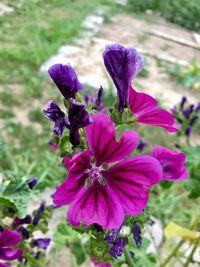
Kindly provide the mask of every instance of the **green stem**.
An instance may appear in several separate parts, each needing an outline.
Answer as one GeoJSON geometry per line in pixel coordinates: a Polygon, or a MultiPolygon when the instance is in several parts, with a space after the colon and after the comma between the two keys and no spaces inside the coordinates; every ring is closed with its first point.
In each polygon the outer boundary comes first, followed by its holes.
{"type": "Polygon", "coordinates": [[[40,261],[36,259],[32,256],[30,254],[26,254],[25,257],[29,262],[30,260],[30,263],[38,267],[45,267],[40,261]]]}
{"type": "Polygon", "coordinates": [[[200,239],[198,238],[195,243],[191,252],[188,258],[187,259],[187,260],[183,266],[184,267],[188,267],[191,262],[192,262],[193,256],[198,246],[199,241],[200,239]]]}
{"type": "Polygon", "coordinates": [[[165,267],[168,263],[176,254],[181,246],[183,245],[184,241],[185,240],[181,240],[177,245],[172,252],[161,265],[160,267],[165,267]]]}
{"type": "Polygon", "coordinates": [[[134,267],[134,263],[130,254],[128,250],[126,248],[124,251],[124,255],[129,267],[134,267]]]}

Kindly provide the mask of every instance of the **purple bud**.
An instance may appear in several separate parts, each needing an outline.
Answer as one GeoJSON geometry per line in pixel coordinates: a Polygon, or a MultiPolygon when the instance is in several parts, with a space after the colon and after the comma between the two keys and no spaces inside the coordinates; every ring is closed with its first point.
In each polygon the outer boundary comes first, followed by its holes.
{"type": "Polygon", "coordinates": [[[26,224],[30,224],[32,221],[32,217],[30,215],[26,215],[26,217],[22,219],[21,219],[17,217],[15,217],[15,218],[12,224],[13,224],[14,227],[19,225],[26,224]]]}
{"type": "Polygon", "coordinates": [[[133,237],[135,241],[136,246],[139,247],[140,247],[142,243],[141,230],[139,222],[135,221],[133,225],[133,237]]]}
{"type": "Polygon", "coordinates": [[[46,205],[45,201],[42,201],[38,210],[37,211],[37,212],[34,217],[33,220],[32,224],[35,225],[37,225],[39,221],[40,220],[45,208],[45,203],[46,205]]]}
{"type": "Polygon", "coordinates": [[[143,60],[134,48],[126,48],[119,44],[111,44],[106,47],[103,56],[105,66],[115,85],[117,89],[118,99],[118,109],[121,114],[124,110],[124,108],[128,106],[129,89],[131,85],[131,80],[136,77],[141,70],[143,66],[143,60]]]}
{"type": "Polygon", "coordinates": [[[92,97],[88,94],[84,94],[84,99],[86,104],[93,103],[93,97],[92,97]]]}
{"type": "Polygon", "coordinates": [[[26,181],[30,189],[33,189],[38,183],[38,178],[36,177],[31,177],[26,181]]]}
{"type": "Polygon", "coordinates": [[[48,247],[50,243],[51,239],[49,238],[42,238],[34,240],[33,244],[36,246],[37,246],[42,249],[46,250],[48,247]]]}
{"type": "Polygon", "coordinates": [[[103,231],[103,229],[99,224],[95,223],[94,222],[94,227],[97,233],[99,233],[103,231]]]}
{"type": "Polygon", "coordinates": [[[185,135],[186,137],[190,137],[192,130],[192,126],[187,126],[189,127],[186,127],[185,131],[185,135]]]}
{"type": "Polygon", "coordinates": [[[180,104],[180,108],[183,109],[184,105],[187,101],[187,98],[184,96],[183,96],[180,104]]]}
{"type": "Polygon", "coordinates": [[[18,230],[18,232],[20,232],[24,238],[28,239],[30,236],[30,235],[27,229],[22,226],[20,226],[18,230]]]}
{"type": "Polygon", "coordinates": [[[146,146],[148,146],[148,144],[141,140],[140,139],[139,145],[138,143],[137,150],[140,150],[138,151],[142,152],[146,146]]]}
{"type": "Polygon", "coordinates": [[[62,94],[66,99],[75,98],[76,93],[81,89],[83,89],[83,85],[80,83],[74,70],[71,66],[70,64],[64,65],[60,64],[56,64],[51,67],[48,69],[49,74],[58,88],[62,94]]]}
{"type": "Polygon", "coordinates": [[[193,116],[195,117],[191,118],[190,123],[189,121],[190,126],[194,126],[197,120],[198,120],[198,116],[193,116]]]}
{"type": "Polygon", "coordinates": [[[194,110],[194,104],[193,104],[189,106],[190,113],[192,113],[194,110]]]}
{"type": "Polygon", "coordinates": [[[194,110],[195,112],[199,112],[200,110],[200,101],[195,108],[194,110]]]}
{"type": "Polygon", "coordinates": [[[182,111],[182,112],[185,117],[185,118],[189,119],[191,112],[190,108],[187,108],[182,111]]]}
{"type": "Polygon", "coordinates": [[[116,259],[122,255],[125,247],[126,245],[126,239],[124,238],[121,238],[117,239],[114,243],[114,244],[109,250],[109,252],[112,257],[116,259]]]}
{"type": "Polygon", "coordinates": [[[93,109],[100,111],[101,110],[103,106],[102,102],[103,92],[103,88],[101,85],[100,87],[95,94],[94,99],[93,109]]]}
{"type": "Polygon", "coordinates": [[[109,244],[114,242],[117,238],[119,234],[121,228],[116,228],[118,229],[114,229],[112,230],[106,235],[104,239],[106,242],[107,243],[109,244]]]}
{"type": "Polygon", "coordinates": [[[35,254],[35,259],[37,259],[38,260],[41,256],[41,252],[40,251],[35,254]]]}
{"type": "Polygon", "coordinates": [[[65,113],[60,109],[55,100],[50,100],[48,103],[48,104],[47,108],[43,110],[45,117],[54,122],[54,134],[60,137],[61,135],[62,137],[63,128],[68,126],[69,124],[69,123],[66,117],[65,118],[65,113]]]}
{"type": "Polygon", "coordinates": [[[93,122],[92,118],[85,108],[85,105],[72,99],[70,101],[69,114],[68,116],[70,124],[68,127],[70,131],[70,141],[74,147],[78,146],[80,142],[80,136],[78,130],[80,128],[82,128],[88,125],[93,122]]]}

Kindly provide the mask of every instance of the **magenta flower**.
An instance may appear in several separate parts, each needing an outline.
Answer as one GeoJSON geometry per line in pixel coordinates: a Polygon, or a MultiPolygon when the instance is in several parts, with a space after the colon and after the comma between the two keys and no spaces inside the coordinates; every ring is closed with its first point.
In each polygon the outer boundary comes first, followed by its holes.
{"type": "Polygon", "coordinates": [[[179,127],[179,125],[174,123],[174,119],[172,115],[167,111],[163,109],[158,108],[157,104],[158,104],[156,100],[148,94],[136,92],[131,86],[130,88],[130,95],[129,100],[130,108],[132,113],[136,118],[136,122],[143,124],[153,125],[155,126],[159,126],[166,129],[169,132],[177,132],[179,127]]]}
{"type": "Polygon", "coordinates": [[[71,204],[68,213],[69,222],[74,226],[78,226],[81,222],[86,226],[96,223],[107,229],[112,229],[119,228],[123,222],[126,214],[134,216],[142,212],[146,206],[148,199],[148,188],[159,182],[162,177],[162,170],[161,166],[157,160],[150,156],[145,155],[132,157],[125,159],[137,146],[139,138],[138,134],[134,131],[127,131],[123,132],[119,141],[116,141],[116,133],[114,125],[109,116],[100,113],[93,116],[93,123],[87,126],[85,129],[89,149],[74,155],[70,162],[67,162],[68,176],[65,182],[58,188],[53,197],[55,205],[64,205],[71,204]]]}
{"type": "Polygon", "coordinates": [[[10,265],[6,264],[0,262],[0,267],[10,267],[10,265]]]}
{"type": "Polygon", "coordinates": [[[10,261],[17,259],[22,256],[23,250],[18,248],[12,248],[12,246],[14,246],[21,242],[21,235],[15,230],[10,230],[6,228],[4,228],[3,231],[0,232],[0,258],[1,260],[10,261]]]}
{"type": "Polygon", "coordinates": [[[104,63],[106,68],[114,83],[117,89],[118,97],[118,104],[119,102],[118,108],[119,112],[123,112],[124,108],[128,106],[129,88],[131,85],[131,80],[136,77],[139,72],[140,72],[142,68],[144,63],[143,60],[134,48],[126,48],[119,44],[113,44],[107,46],[103,54],[104,63]]]}
{"type": "Polygon", "coordinates": [[[152,149],[152,156],[156,158],[160,163],[163,169],[163,180],[168,180],[177,181],[187,179],[189,174],[187,169],[184,165],[186,160],[186,157],[184,153],[173,150],[173,151],[168,149],[168,148],[160,146],[157,146],[152,149]]]}
{"type": "Polygon", "coordinates": [[[95,266],[100,267],[112,267],[112,264],[109,262],[105,263],[107,262],[101,262],[95,259],[91,259],[91,260],[95,266]]]}
{"type": "Polygon", "coordinates": [[[81,89],[83,89],[83,85],[80,83],[74,70],[71,66],[70,64],[65,65],[59,64],[55,64],[49,68],[48,72],[51,77],[58,88],[62,94],[66,99],[75,98],[76,93],[81,89]]]}

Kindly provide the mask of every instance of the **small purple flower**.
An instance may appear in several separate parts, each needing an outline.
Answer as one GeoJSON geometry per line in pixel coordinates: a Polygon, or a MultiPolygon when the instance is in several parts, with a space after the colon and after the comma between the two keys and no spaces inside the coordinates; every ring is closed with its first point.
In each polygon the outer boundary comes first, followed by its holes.
{"type": "Polygon", "coordinates": [[[143,151],[146,146],[147,146],[149,145],[142,140],[141,139],[136,149],[140,151],[141,153],[143,151]]]}
{"type": "Polygon", "coordinates": [[[50,100],[48,103],[48,104],[47,108],[43,110],[43,112],[47,119],[48,119],[54,122],[54,134],[60,137],[61,135],[62,137],[63,128],[68,126],[69,124],[69,123],[66,117],[65,118],[65,113],[60,109],[55,100],[50,100]]]}
{"type": "Polygon", "coordinates": [[[118,229],[114,229],[109,232],[105,237],[104,240],[107,241],[105,242],[109,244],[114,243],[118,236],[121,228],[116,228],[118,229]]]}
{"type": "Polygon", "coordinates": [[[114,244],[109,250],[109,252],[112,257],[116,259],[122,255],[125,247],[126,245],[126,239],[124,238],[121,238],[117,239],[114,243],[114,244]]]}
{"type": "Polygon", "coordinates": [[[24,238],[28,239],[30,236],[29,231],[25,228],[22,226],[20,226],[18,230],[19,234],[20,232],[24,238]]]}
{"type": "Polygon", "coordinates": [[[45,203],[46,205],[45,201],[42,201],[38,210],[37,211],[37,212],[34,217],[33,220],[32,224],[35,225],[37,225],[39,221],[40,220],[45,208],[45,203]]]}
{"type": "Polygon", "coordinates": [[[101,110],[103,106],[102,102],[103,92],[103,88],[101,85],[100,87],[95,94],[93,102],[93,109],[100,111],[101,110]]]}
{"type": "Polygon", "coordinates": [[[42,238],[34,240],[34,245],[37,246],[42,249],[46,250],[48,247],[51,241],[51,239],[49,238],[42,238]]]}
{"type": "Polygon", "coordinates": [[[198,116],[195,116],[191,118],[190,123],[189,121],[190,126],[194,126],[197,120],[198,120],[198,116]]]}
{"type": "Polygon", "coordinates": [[[180,101],[180,106],[181,110],[182,110],[184,106],[187,101],[187,98],[184,96],[183,95],[181,102],[180,101]]]}
{"type": "Polygon", "coordinates": [[[79,129],[84,127],[88,125],[93,122],[92,118],[85,108],[85,105],[72,99],[70,101],[69,113],[68,117],[69,121],[69,125],[68,127],[70,131],[70,141],[74,147],[78,146],[80,142],[80,136],[78,130],[79,129]]]}
{"type": "Polygon", "coordinates": [[[26,217],[22,219],[21,219],[17,217],[16,216],[12,224],[14,227],[17,226],[24,224],[30,224],[32,221],[32,217],[30,215],[26,215],[26,217]]]}
{"type": "Polygon", "coordinates": [[[195,108],[194,110],[195,112],[199,112],[200,110],[200,101],[195,108]]]}
{"type": "Polygon", "coordinates": [[[62,94],[66,99],[75,98],[76,93],[81,89],[83,89],[83,85],[80,83],[74,70],[71,66],[70,64],[64,65],[60,64],[56,64],[51,67],[48,69],[49,74],[58,88],[62,94]]]}
{"type": "Polygon", "coordinates": [[[26,181],[30,189],[33,189],[38,183],[38,178],[33,176],[34,177],[31,177],[26,181]]]}
{"type": "Polygon", "coordinates": [[[106,68],[114,83],[117,89],[118,97],[118,108],[119,112],[123,112],[124,108],[128,106],[129,89],[131,85],[131,82],[132,78],[135,78],[137,74],[141,71],[143,64],[143,60],[134,48],[126,48],[119,44],[113,44],[107,46],[103,54],[104,63],[106,68]]]}
{"type": "Polygon", "coordinates": [[[187,108],[182,111],[182,112],[185,117],[185,118],[189,119],[191,113],[191,109],[189,108],[187,108]]]}
{"type": "Polygon", "coordinates": [[[141,230],[139,222],[135,221],[133,225],[133,237],[135,241],[136,246],[139,247],[140,247],[142,243],[141,230]]]}
{"type": "Polygon", "coordinates": [[[186,137],[190,137],[190,136],[192,132],[192,126],[187,126],[189,127],[186,127],[185,131],[185,135],[186,137]]]}

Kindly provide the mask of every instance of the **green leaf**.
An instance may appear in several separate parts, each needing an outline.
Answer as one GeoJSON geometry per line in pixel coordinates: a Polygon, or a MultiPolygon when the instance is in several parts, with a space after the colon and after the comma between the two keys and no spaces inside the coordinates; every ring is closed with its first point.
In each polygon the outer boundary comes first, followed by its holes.
{"type": "Polygon", "coordinates": [[[17,179],[15,180],[11,180],[9,184],[2,190],[0,198],[0,208],[11,207],[15,209],[19,217],[22,218],[26,216],[26,213],[28,201],[30,197],[31,191],[28,186],[26,182],[21,179],[17,179]]]}
{"type": "Polygon", "coordinates": [[[85,262],[86,258],[86,256],[82,246],[80,243],[80,241],[76,241],[72,243],[72,248],[71,250],[74,255],[76,259],[76,263],[79,265],[80,265],[85,262]]]}

